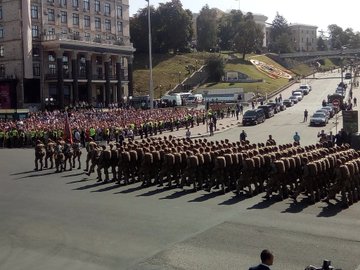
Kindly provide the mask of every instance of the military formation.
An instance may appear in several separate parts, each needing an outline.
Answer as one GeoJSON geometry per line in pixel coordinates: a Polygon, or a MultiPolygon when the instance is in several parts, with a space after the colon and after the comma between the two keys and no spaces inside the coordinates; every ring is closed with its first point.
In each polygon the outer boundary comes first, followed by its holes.
{"type": "MultiPolygon", "coordinates": [[[[94,141],[90,141],[87,145],[86,166],[84,170],[88,176],[95,172],[97,176],[98,182],[105,182],[114,181],[118,184],[126,185],[139,182],[143,187],[153,185],[182,188],[190,187],[195,191],[203,189],[209,192],[215,189],[220,189],[225,193],[231,191],[249,196],[264,192],[267,198],[275,197],[282,200],[289,197],[296,201],[301,193],[308,198],[309,203],[313,204],[321,200],[328,201],[339,195],[343,206],[347,207],[360,199],[360,152],[351,149],[349,145],[335,146],[325,143],[319,143],[315,145],[303,146],[290,144],[278,145],[272,140],[268,140],[266,144],[252,144],[248,141],[229,142],[228,140],[216,141],[209,141],[205,139],[195,139],[175,138],[171,136],[160,138],[149,138],[141,140],[118,143],[111,143],[107,146],[98,144],[94,141]]],[[[77,168],[81,170],[81,149],[79,143],[71,143],[60,140],[56,142],[50,141],[45,145],[38,140],[35,149],[35,170],[41,170],[47,167],[51,168],[55,167],[55,172],[71,170],[78,164],[77,168]]]]}

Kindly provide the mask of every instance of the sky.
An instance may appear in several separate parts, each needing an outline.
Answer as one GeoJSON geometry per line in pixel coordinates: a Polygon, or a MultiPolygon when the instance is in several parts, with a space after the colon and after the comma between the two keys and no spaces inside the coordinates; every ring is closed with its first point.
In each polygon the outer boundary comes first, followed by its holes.
{"type": "MultiPolygon", "coordinates": [[[[325,0],[244,0],[181,0],[184,9],[189,9],[194,13],[199,12],[204,5],[208,4],[210,8],[218,8],[224,11],[235,9],[240,9],[244,12],[249,12],[262,14],[268,17],[268,22],[271,23],[277,12],[284,17],[288,23],[298,23],[314,25],[318,26],[318,30],[322,30],[327,31],[327,26],[331,24],[336,24],[344,29],[351,28],[355,31],[360,31],[360,21],[357,19],[360,8],[360,1],[356,0],[335,1],[325,0]]],[[[147,6],[146,0],[130,0],[130,16],[136,13],[139,9],[147,6]]],[[[156,6],[160,3],[164,3],[169,2],[166,0],[150,0],[150,4],[156,6]]]]}

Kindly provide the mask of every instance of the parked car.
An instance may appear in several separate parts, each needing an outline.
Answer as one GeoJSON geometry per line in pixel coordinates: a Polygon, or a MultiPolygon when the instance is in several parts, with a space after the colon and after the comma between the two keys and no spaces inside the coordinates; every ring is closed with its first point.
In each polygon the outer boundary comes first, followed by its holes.
{"type": "Polygon", "coordinates": [[[301,101],[303,98],[303,96],[301,92],[297,91],[295,91],[294,93],[293,91],[293,96],[297,97],[298,101],[301,101]]]}
{"type": "Polygon", "coordinates": [[[330,119],[330,112],[328,110],[324,109],[319,109],[314,112],[316,113],[323,113],[328,117],[326,118],[330,119]]]}
{"type": "Polygon", "coordinates": [[[318,125],[324,126],[328,123],[328,119],[326,115],[326,114],[319,112],[315,112],[310,118],[310,126],[320,126],[318,125]]]}
{"type": "Polygon", "coordinates": [[[324,109],[329,111],[330,115],[330,118],[332,118],[335,114],[334,108],[331,106],[325,106],[321,108],[321,110],[325,110],[324,109]]]}
{"type": "Polygon", "coordinates": [[[348,71],[345,75],[345,79],[351,79],[352,78],[352,74],[349,72],[348,71]]]}
{"type": "Polygon", "coordinates": [[[294,96],[290,96],[289,99],[290,100],[295,104],[297,104],[299,102],[298,97],[294,96]]]}
{"type": "Polygon", "coordinates": [[[342,86],[338,86],[335,91],[336,94],[339,94],[344,96],[346,92],[346,88],[342,86]]]}
{"type": "Polygon", "coordinates": [[[270,101],[267,103],[265,104],[268,105],[272,107],[274,111],[275,114],[281,111],[280,104],[272,101],[270,101]]]}
{"type": "Polygon", "coordinates": [[[262,109],[264,112],[266,118],[270,118],[274,116],[274,108],[273,110],[272,106],[268,105],[262,105],[258,106],[258,109],[262,109]]]}
{"type": "Polygon", "coordinates": [[[186,99],[186,104],[200,104],[202,103],[204,99],[202,94],[193,94],[189,95],[186,99]]]}
{"type": "Polygon", "coordinates": [[[303,91],[304,95],[307,95],[312,89],[310,85],[308,84],[303,84],[301,85],[300,85],[299,89],[303,91]]]}
{"type": "Polygon", "coordinates": [[[336,114],[339,112],[339,107],[338,106],[334,106],[332,103],[328,103],[327,102],[326,107],[331,107],[333,110],[335,115],[336,114]]]}
{"type": "Polygon", "coordinates": [[[287,107],[282,101],[278,103],[280,107],[280,111],[282,111],[286,110],[286,106],[287,107]]]}
{"type": "Polygon", "coordinates": [[[284,99],[282,103],[287,107],[291,107],[295,104],[294,103],[291,99],[285,99],[285,101],[284,99]]]}
{"type": "Polygon", "coordinates": [[[292,91],[292,95],[294,95],[294,93],[298,93],[301,94],[302,98],[304,95],[303,90],[299,89],[294,90],[292,91]]]}
{"type": "Polygon", "coordinates": [[[253,110],[248,110],[244,113],[242,121],[243,126],[248,125],[256,125],[265,121],[265,115],[263,110],[261,109],[255,109],[253,110]]]}

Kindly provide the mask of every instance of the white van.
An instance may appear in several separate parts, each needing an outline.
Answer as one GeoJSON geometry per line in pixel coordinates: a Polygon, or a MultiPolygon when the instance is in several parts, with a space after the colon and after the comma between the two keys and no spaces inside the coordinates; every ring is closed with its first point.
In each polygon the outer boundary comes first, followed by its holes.
{"type": "Polygon", "coordinates": [[[165,96],[161,97],[161,101],[166,102],[164,103],[169,103],[169,105],[172,105],[175,101],[175,105],[177,106],[181,106],[182,104],[182,100],[180,95],[179,94],[176,94],[172,95],[163,95],[165,96]]]}
{"type": "Polygon", "coordinates": [[[202,103],[204,99],[202,94],[192,94],[187,97],[186,102],[188,104],[200,104],[202,103]]]}

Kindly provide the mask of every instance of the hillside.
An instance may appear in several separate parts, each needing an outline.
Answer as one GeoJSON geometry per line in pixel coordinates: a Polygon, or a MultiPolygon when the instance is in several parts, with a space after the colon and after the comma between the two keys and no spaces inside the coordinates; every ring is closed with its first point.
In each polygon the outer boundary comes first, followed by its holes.
{"type": "MultiPolygon", "coordinates": [[[[209,53],[190,53],[186,54],[153,54],[153,70],[154,92],[154,97],[159,98],[176,85],[190,75],[186,69],[187,64],[199,68],[211,54],[209,53]]],[[[256,83],[207,83],[200,88],[226,88],[233,87],[242,88],[247,92],[257,92],[262,94],[269,93],[287,84],[290,80],[282,78],[274,79],[259,71],[249,60],[256,59],[284,70],[285,68],[265,55],[247,55],[245,61],[241,59],[241,55],[230,53],[223,53],[222,56],[227,59],[226,63],[225,70],[230,70],[242,72],[253,79],[260,79],[264,81],[256,83]]],[[[148,55],[142,55],[136,54],[134,60],[134,89],[135,95],[144,95],[148,94],[149,82],[148,55]]],[[[309,75],[314,69],[304,64],[299,64],[294,66],[291,70],[293,76],[309,75]]],[[[326,68],[332,66],[332,62],[326,59],[325,64],[326,68]]]]}
{"type": "MultiPolygon", "coordinates": [[[[190,75],[186,69],[186,65],[192,65],[197,68],[198,68],[202,65],[209,54],[205,53],[190,53],[186,54],[178,54],[174,55],[170,54],[153,54],[153,67],[154,97],[158,98],[166,92],[171,89],[180,82],[182,82],[186,77],[190,75]]],[[[138,95],[144,95],[148,94],[149,84],[149,73],[148,64],[149,62],[148,55],[136,54],[134,58],[134,92],[138,95]]]]}

